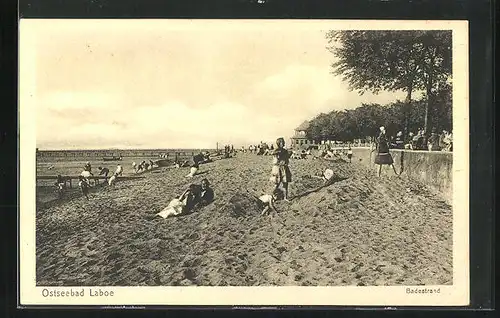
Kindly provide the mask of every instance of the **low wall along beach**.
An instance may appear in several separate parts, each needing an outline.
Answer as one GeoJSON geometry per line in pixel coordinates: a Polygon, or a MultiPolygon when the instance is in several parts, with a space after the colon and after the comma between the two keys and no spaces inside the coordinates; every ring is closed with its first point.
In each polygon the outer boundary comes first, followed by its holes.
{"type": "MultiPolygon", "coordinates": [[[[449,152],[438,152],[407,150],[391,149],[390,152],[394,160],[394,164],[398,172],[400,171],[408,176],[424,183],[441,192],[446,200],[451,203],[453,191],[452,181],[453,171],[453,153],[449,152]]],[[[374,163],[376,152],[371,153],[371,148],[353,148],[354,159],[362,164],[373,167],[374,170],[379,168],[374,163]]],[[[393,173],[391,166],[384,166],[381,173],[393,173]]]]}

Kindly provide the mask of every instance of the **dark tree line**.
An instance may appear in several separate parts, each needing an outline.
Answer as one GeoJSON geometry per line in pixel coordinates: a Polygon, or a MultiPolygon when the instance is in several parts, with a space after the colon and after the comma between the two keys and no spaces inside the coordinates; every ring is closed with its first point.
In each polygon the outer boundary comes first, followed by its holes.
{"type": "MultiPolygon", "coordinates": [[[[407,95],[401,110],[401,114],[392,114],[400,120],[397,124],[403,131],[406,136],[415,124],[412,120],[412,113],[421,106],[421,102],[425,101],[425,106],[423,110],[423,123],[417,122],[424,130],[426,135],[430,134],[430,129],[436,116],[445,115],[444,106],[437,105],[450,97],[443,97],[443,91],[449,91],[452,72],[452,31],[434,30],[385,31],[376,31],[329,31],[326,36],[329,44],[328,49],[333,53],[337,60],[332,64],[333,73],[342,77],[344,81],[348,82],[351,89],[356,90],[361,94],[367,91],[376,93],[382,90],[389,91],[404,90],[407,95]],[[414,91],[425,91],[425,99],[417,102],[412,99],[414,91]]],[[[373,112],[370,120],[379,119],[375,109],[366,109],[366,112],[373,112]]],[[[344,114],[339,117],[352,115],[344,114]]]]}
{"type": "MultiPolygon", "coordinates": [[[[368,137],[374,137],[378,134],[380,126],[384,126],[388,134],[392,136],[400,131],[404,133],[405,125],[407,125],[407,131],[415,133],[420,129],[424,128],[425,124],[426,110],[428,106],[428,102],[426,97],[412,102],[411,107],[407,113],[405,111],[407,104],[401,100],[387,105],[371,104],[364,104],[357,108],[340,111],[333,111],[327,114],[323,113],[311,120],[307,133],[310,138],[317,141],[326,140],[351,141],[355,139],[364,139],[368,137]]],[[[452,119],[451,86],[442,86],[436,93],[434,98],[436,102],[432,104],[431,112],[436,115],[431,117],[428,123],[431,128],[435,128],[439,132],[442,130],[452,131],[452,119]]],[[[408,133],[406,133],[404,138],[408,138],[408,133]]]]}

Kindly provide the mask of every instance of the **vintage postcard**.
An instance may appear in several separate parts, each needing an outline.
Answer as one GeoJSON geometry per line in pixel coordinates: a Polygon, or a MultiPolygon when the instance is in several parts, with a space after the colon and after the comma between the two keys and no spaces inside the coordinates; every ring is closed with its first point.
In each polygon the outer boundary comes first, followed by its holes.
{"type": "Polygon", "coordinates": [[[21,305],[194,305],[267,306],[300,305],[387,306],[448,306],[469,304],[469,174],[468,25],[466,21],[286,20],[134,20],[20,19],[19,111],[20,137],[19,291],[21,305]]]}

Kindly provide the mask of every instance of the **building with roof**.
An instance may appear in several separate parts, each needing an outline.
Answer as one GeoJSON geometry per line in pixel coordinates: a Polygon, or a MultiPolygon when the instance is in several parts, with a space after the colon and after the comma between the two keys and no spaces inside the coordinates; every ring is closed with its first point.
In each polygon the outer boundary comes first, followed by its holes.
{"type": "Polygon", "coordinates": [[[291,139],[291,147],[295,149],[300,148],[317,148],[319,144],[314,140],[307,137],[307,128],[308,130],[310,124],[309,121],[304,121],[303,123],[296,128],[293,137],[289,138],[291,139]]]}

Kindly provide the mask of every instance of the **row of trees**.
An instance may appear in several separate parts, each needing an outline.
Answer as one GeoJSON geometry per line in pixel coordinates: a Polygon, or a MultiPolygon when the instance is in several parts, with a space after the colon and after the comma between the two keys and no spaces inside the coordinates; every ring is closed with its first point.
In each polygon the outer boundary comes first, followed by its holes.
{"type": "MultiPolygon", "coordinates": [[[[329,51],[333,53],[338,60],[332,64],[333,73],[342,77],[344,81],[348,82],[351,90],[355,90],[362,94],[368,91],[376,93],[382,90],[389,91],[404,90],[407,96],[404,103],[397,103],[388,109],[399,109],[401,114],[392,113],[400,120],[399,124],[406,136],[414,125],[421,125],[427,136],[430,132],[433,117],[444,115],[439,112],[447,113],[446,107],[436,107],[446,99],[451,101],[452,51],[452,32],[439,30],[413,31],[371,31],[331,31],[327,33],[328,47],[329,51]],[[423,100],[413,102],[413,94],[417,91],[425,92],[423,100]],[[415,116],[423,119],[423,124],[413,122],[415,114],[418,109],[423,113],[415,116]],[[426,106],[421,110],[423,102],[426,106]]],[[[347,115],[334,115],[340,118],[347,115]]],[[[386,110],[387,115],[392,111],[386,110]]]]}
{"type": "MultiPolygon", "coordinates": [[[[405,114],[406,103],[402,101],[397,101],[388,105],[370,104],[364,104],[355,109],[339,111],[333,111],[329,113],[323,113],[311,120],[307,133],[310,138],[318,141],[323,140],[334,140],[351,141],[354,139],[363,139],[367,137],[375,137],[379,131],[379,127],[383,125],[386,129],[389,135],[394,135],[399,131],[403,132],[405,130],[404,123],[408,123],[407,131],[416,133],[420,129],[424,127],[426,111],[428,104],[427,99],[421,99],[413,102],[409,112],[405,114]]],[[[435,128],[439,131],[443,130],[452,131],[452,115],[451,90],[449,86],[448,89],[441,90],[436,96],[437,103],[434,103],[431,112],[436,115],[430,118],[428,123],[431,128],[435,128]]],[[[409,134],[405,134],[406,139],[409,134]]]]}

